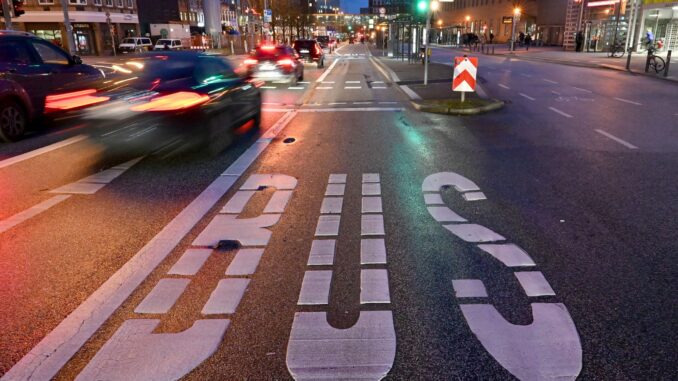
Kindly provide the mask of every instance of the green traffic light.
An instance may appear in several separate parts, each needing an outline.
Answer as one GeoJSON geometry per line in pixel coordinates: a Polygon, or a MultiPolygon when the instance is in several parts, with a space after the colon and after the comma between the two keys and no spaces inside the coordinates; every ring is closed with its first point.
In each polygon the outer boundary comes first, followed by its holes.
{"type": "Polygon", "coordinates": [[[427,11],[428,7],[428,1],[422,0],[420,0],[417,4],[417,6],[418,10],[422,12],[427,11]]]}

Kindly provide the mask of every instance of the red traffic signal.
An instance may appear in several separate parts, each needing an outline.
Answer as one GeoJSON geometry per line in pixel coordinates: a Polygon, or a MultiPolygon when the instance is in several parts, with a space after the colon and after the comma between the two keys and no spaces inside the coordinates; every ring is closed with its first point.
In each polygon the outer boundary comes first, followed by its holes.
{"type": "Polygon", "coordinates": [[[24,1],[22,0],[14,0],[12,1],[13,5],[13,13],[14,17],[18,17],[25,13],[24,9],[23,11],[24,1]]]}

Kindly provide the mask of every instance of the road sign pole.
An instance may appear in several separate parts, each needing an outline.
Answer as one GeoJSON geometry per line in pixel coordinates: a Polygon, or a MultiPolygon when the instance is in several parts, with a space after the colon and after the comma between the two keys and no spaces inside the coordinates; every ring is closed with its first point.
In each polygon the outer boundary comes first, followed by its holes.
{"type": "Polygon", "coordinates": [[[464,103],[465,101],[465,93],[463,90],[461,93],[461,103],[464,103]]]}
{"type": "Polygon", "coordinates": [[[430,3],[427,9],[426,27],[424,35],[424,63],[425,67],[424,76],[424,86],[426,86],[428,81],[428,45],[430,25],[432,14],[431,6],[430,3]]]}
{"type": "Polygon", "coordinates": [[[70,21],[68,10],[68,0],[61,0],[61,5],[63,10],[64,20],[64,24],[66,31],[66,35],[69,47],[68,48],[71,55],[73,55],[76,53],[75,44],[75,40],[73,34],[73,30],[70,21]]]}
{"type": "Polygon", "coordinates": [[[10,1],[11,0],[0,0],[1,1],[2,1],[2,8],[4,16],[5,25],[5,29],[8,30],[12,30],[12,26],[10,8],[8,1],[10,1]]]}

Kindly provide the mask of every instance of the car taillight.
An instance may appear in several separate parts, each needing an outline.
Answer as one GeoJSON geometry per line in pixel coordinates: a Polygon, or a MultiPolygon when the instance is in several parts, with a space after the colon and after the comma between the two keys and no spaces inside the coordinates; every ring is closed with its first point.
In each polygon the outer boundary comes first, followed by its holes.
{"type": "Polygon", "coordinates": [[[85,90],[54,95],[48,95],[45,99],[45,112],[60,110],[68,110],[96,104],[107,101],[111,98],[104,96],[96,96],[96,89],[88,89],[85,90]]]}
{"type": "Polygon", "coordinates": [[[288,58],[286,59],[281,59],[277,61],[277,64],[283,66],[293,66],[295,65],[293,60],[288,58]]]}
{"type": "Polygon", "coordinates": [[[319,54],[321,53],[321,49],[317,46],[319,45],[315,45],[315,50],[316,54],[320,55],[319,54]]]}
{"type": "Polygon", "coordinates": [[[174,111],[183,110],[205,103],[211,98],[207,95],[190,92],[182,91],[180,92],[159,96],[151,99],[149,102],[131,107],[131,111],[174,111]]]}
{"type": "Polygon", "coordinates": [[[244,64],[248,66],[252,66],[257,64],[258,62],[258,60],[257,59],[249,58],[244,60],[244,64]]]}

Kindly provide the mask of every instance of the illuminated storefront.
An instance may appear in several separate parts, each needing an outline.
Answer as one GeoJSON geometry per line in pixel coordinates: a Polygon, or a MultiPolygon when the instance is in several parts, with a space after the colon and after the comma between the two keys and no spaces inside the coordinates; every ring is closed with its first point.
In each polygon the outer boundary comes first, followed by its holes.
{"type": "Polygon", "coordinates": [[[660,51],[674,50],[678,49],[678,1],[657,1],[647,0],[643,5],[642,16],[639,21],[640,23],[639,33],[637,42],[642,49],[646,44],[646,38],[648,30],[652,33],[660,51]]]}

